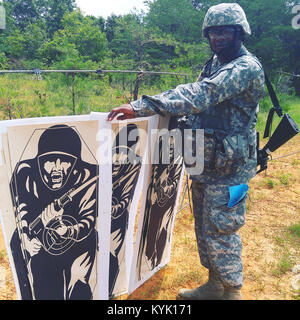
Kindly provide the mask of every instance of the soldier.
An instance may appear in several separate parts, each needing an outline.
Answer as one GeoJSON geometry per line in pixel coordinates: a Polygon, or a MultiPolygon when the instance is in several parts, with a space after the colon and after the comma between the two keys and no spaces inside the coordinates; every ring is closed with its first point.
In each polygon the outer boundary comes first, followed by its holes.
{"type": "Polygon", "coordinates": [[[65,125],[56,125],[45,130],[40,137],[38,144],[38,155],[34,158],[21,161],[16,165],[10,185],[14,198],[16,217],[18,225],[11,242],[23,299],[29,300],[33,298],[39,300],[52,299],[56,300],[71,299],[93,299],[95,276],[93,269],[97,248],[97,233],[96,229],[97,213],[97,191],[96,178],[98,174],[98,165],[83,161],[81,157],[82,143],[79,135],[74,129],[65,125]],[[27,271],[23,269],[22,257],[26,265],[27,271]],[[57,207],[59,198],[64,204],[57,207]],[[31,293],[28,287],[31,283],[31,293]],[[77,194],[72,196],[70,191],[77,194]],[[29,285],[28,280],[32,280],[29,285]]]}
{"type": "Polygon", "coordinates": [[[255,126],[257,121],[258,104],[264,93],[264,71],[258,59],[248,52],[243,43],[246,34],[250,35],[251,31],[245,14],[242,8],[236,3],[223,3],[210,8],[205,17],[203,27],[203,36],[208,39],[213,55],[211,59],[207,62],[197,82],[180,85],[176,88],[152,97],[146,95],[128,105],[123,105],[112,110],[108,117],[109,122],[117,116],[119,120],[136,117],[148,116],[158,113],[162,115],[186,116],[187,127],[194,129],[204,129],[204,169],[201,175],[191,175],[192,185],[193,208],[195,219],[195,230],[201,264],[210,271],[208,282],[198,288],[191,290],[184,289],[180,290],[178,295],[179,299],[204,300],[216,299],[235,300],[242,299],[241,290],[243,283],[243,266],[241,256],[242,244],[241,239],[237,232],[245,223],[246,201],[247,195],[238,200],[234,206],[230,205],[230,187],[248,185],[250,179],[256,175],[257,163],[255,126]]]}

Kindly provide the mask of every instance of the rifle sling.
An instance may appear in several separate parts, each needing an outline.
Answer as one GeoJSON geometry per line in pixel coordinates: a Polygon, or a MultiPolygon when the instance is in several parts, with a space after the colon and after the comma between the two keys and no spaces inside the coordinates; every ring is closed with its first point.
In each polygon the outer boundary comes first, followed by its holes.
{"type": "Polygon", "coordinates": [[[270,81],[265,72],[265,79],[266,85],[268,89],[269,94],[273,105],[273,107],[269,112],[268,116],[264,133],[264,138],[270,137],[271,136],[272,124],[275,111],[280,118],[283,116],[283,112],[276,94],[270,81]]]}

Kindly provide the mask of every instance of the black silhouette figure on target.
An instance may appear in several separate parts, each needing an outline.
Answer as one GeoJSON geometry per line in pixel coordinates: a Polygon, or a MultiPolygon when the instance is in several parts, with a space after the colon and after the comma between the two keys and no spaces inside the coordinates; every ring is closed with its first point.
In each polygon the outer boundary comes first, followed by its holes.
{"type": "MultiPolygon", "coordinates": [[[[22,299],[27,300],[31,299],[44,300],[92,299],[96,285],[95,262],[97,247],[97,235],[96,226],[97,222],[98,166],[96,160],[92,163],[84,162],[81,157],[83,142],[77,130],[66,125],[57,125],[44,130],[40,137],[38,144],[38,153],[34,159],[21,159],[15,168],[10,184],[15,211],[16,224],[17,226],[11,241],[11,247],[16,268],[22,299]]],[[[25,148],[29,146],[29,142],[25,148]]]]}
{"type": "Polygon", "coordinates": [[[133,196],[137,183],[141,166],[141,158],[137,151],[140,142],[139,141],[138,127],[134,124],[129,124],[120,130],[113,144],[113,156],[112,178],[113,183],[112,206],[111,233],[110,271],[109,282],[109,296],[113,298],[115,286],[118,280],[121,281],[126,281],[126,279],[120,279],[120,277],[125,277],[125,275],[120,273],[121,265],[125,263],[125,251],[126,237],[128,226],[129,212],[133,196]],[[135,136],[136,138],[131,141],[130,136],[135,136]],[[135,135],[131,135],[134,131],[135,135]]]}

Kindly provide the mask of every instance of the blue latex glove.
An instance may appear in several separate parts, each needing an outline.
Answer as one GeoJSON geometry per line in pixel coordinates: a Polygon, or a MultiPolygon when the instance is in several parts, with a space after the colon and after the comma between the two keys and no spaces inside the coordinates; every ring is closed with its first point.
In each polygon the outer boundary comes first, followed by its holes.
{"type": "Polygon", "coordinates": [[[244,199],[248,192],[249,188],[249,186],[245,184],[242,184],[240,185],[229,187],[230,199],[228,203],[228,207],[231,208],[238,204],[238,203],[244,199]]]}

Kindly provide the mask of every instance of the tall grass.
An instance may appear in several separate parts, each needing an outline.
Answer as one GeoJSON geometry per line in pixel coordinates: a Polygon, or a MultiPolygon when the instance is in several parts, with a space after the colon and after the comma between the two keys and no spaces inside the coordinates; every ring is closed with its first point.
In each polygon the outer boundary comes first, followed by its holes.
{"type": "MultiPolygon", "coordinates": [[[[75,102],[75,109],[73,104],[72,85],[72,77],[64,74],[43,74],[41,81],[34,75],[23,74],[19,75],[15,74],[11,75],[2,75],[0,78],[0,120],[9,119],[78,114],[87,114],[92,111],[103,112],[109,112],[112,108],[133,100],[133,91],[136,79],[136,75],[117,75],[112,77],[108,75],[76,75],[74,84],[75,102]]],[[[151,77],[147,77],[141,84],[139,90],[140,94],[154,94],[175,86],[179,84],[179,80],[171,76],[164,76],[164,78],[158,78],[154,87],[155,78],[151,77]]]]}
{"type": "MultiPolygon", "coordinates": [[[[284,94],[277,94],[280,105],[282,108],[284,113],[288,113],[293,119],[297,124],[300,128],[300,97],[298,97],[293,94],[290,95],[282,93],[284,94]]],[[[264,131],[269,111],[273,106],[269,96],[267,94],[260,102],[260,110],[256,129],[260,132],[262,137],[264,131]]],[[[281,119],[275,114],[273,120],[273,131],[277,126],[281,119]]]]}
{"type": "MultiPolygon", "coordinates": [[[[78,114],[87,114],[92,111],[103,112],[109,112],[112,108],[133,100],[133,90],[135,85],[136,75],[95,75],[77,75],[75,78],[74,88],[75,96],[75,111],[73,107],[72,86],[72,77],[61,74],[44,74],[41,81],[34,75],[23,74],[15,75],[2,75],[0,78],[0,120],[9,119],[51,116],[78,114]]],[[[177,78],[173,76],[146,76],[141,83],[139,90],[139,95],[144,94],[153,95],[171,88],[175,87],[187,79],[177,78]]],[[[284,111],[289,113],[300,127],[300,99],[293,95],[281,94],[279,99],[284,111]]],[[[262,133],[264,129],[268,113],[272,106],[269,96],[267,96],[260,102],[260,111],[257,126],[257,130],[262,133]]],[[[275,114],[273,128],[275,128],[280,120],[275,114]]]]}

